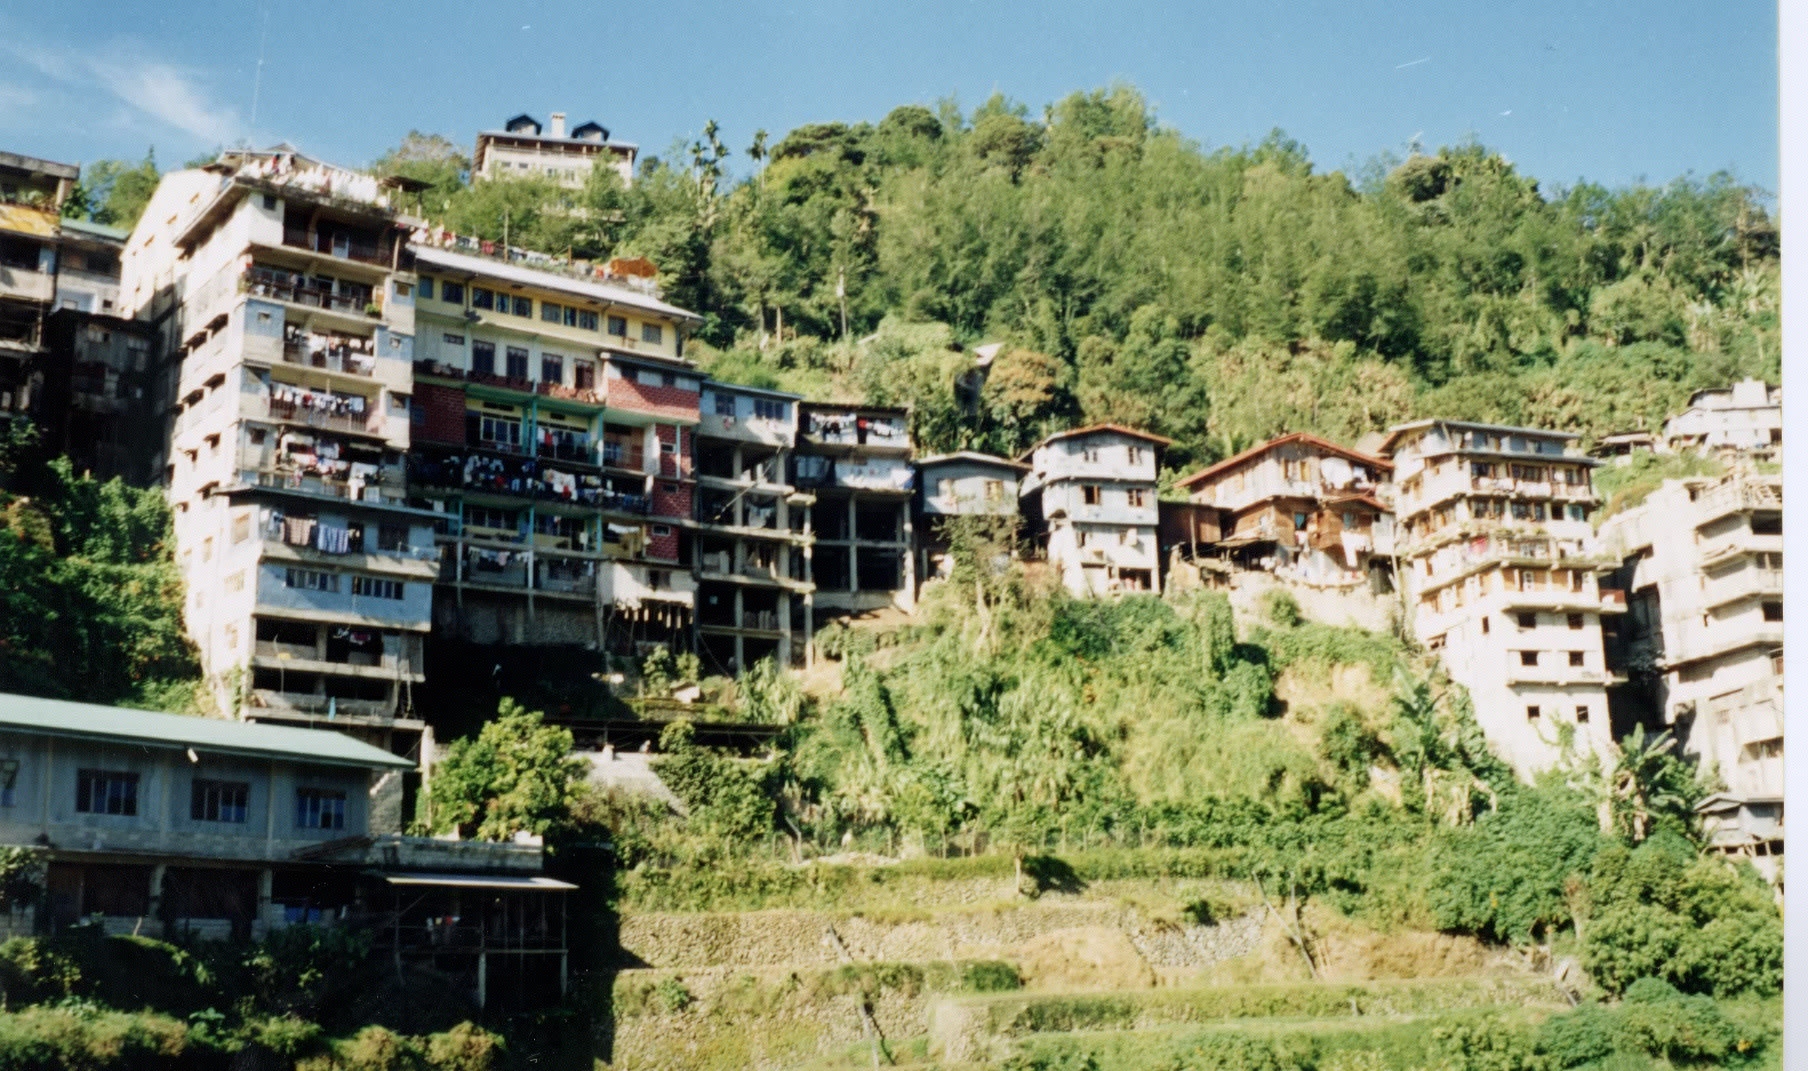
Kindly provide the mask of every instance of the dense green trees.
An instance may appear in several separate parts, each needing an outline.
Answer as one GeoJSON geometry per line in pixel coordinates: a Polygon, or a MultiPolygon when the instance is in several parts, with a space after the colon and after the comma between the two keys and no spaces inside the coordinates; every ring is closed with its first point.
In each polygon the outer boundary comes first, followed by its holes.
{"type": "Polygon", "coordinates": [[[748,151],[758,171],[740,182],[724,181],[726,152],[716,132],[661,159],[648,157],[629,190],[603,176],[581,191],[556,191],[532,180],[462,186],[444,150],[417,133],[379,164],[437,182],[428,214],[462,229],[541,248],[583,256],[642,253],[660,264],[670,297],[710,316],[699,352],[724,374],[752,376],[821,396],[866,394],[876,360],[917,409],[925,447],[1019,450],[1050,427],[1103,418],[1139,423],[1176,439],[1175,466],[1205,461],[1283,430],[1311,430],[1347,440],[1411,415],[1442,415],[1551,424],[1591,434],[1655,424],[1693,389],[1746,373],[1775,377],[1779,370],[1777,230],[1760,193],[1723,175],[1611,191],[1590,183],[1548,191],[1489,149],[1471,143],[1401,160],[1380,157],[1358,176],[1316,172],[1306,149],[1277,131],[1256,146],[1208,149],[1161,125],[1136,89],[1121,85],[1069,95],[1037,114],[998,95],[971,111],[904,105],[877,123],[815,123],[748,151]],[[956,397],[975,342],[1008,342],[977,407],[956,397]],[[910,324],[944,324],[942,339],[897,345],[910,324]]]}
{"type": "Polygon", "coordinates": [[[198,664],[181,626],[182,592],[173,557],[170,512],[160,490],[143,490],[74,474],[66,459],[38,461],[27,437],[0,444],[0,690],[84,701],[186,711],[197,703],[198,664]]]}

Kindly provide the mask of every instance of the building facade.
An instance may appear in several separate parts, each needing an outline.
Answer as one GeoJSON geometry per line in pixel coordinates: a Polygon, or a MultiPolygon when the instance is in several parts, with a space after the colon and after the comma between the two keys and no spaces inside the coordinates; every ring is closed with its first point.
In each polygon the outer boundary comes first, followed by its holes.
{"type": "Polygon", "coordinates": [[[1019,502],[1021,482],[1031,466],[1005,458],[971,451],[961,451],[918,458],[915,463],[919,490],[916,526],[919,582],[948,576],[953,564],[949,556],[949,541],[943,528],[952,518],[975,517],[1014,525],[1021,517],[1019,502]]]}
{"type": "Polygon", "coordinates": [[[783,668],[808,661],[814,626],[814,584],[812,577],[814,495],[791,483],[799,417],[800,396],[710,381],[703,386],[698,434],[695,562],[699,650],[708,671],[738,673],[767,657],[783,668]]]}
{"type": "Polygon", "coordinates": [[[422,681],[436,557],[432,514],[407,506],[403,463],[410,441],[415,284],[402,227],[379,181],[281,148],[227,153],[214,164],[165,176],[128,243],[121,284],[122,304],[153,331],[158,357],[148,392],[165,413],[160,464],[174,512],[177,560],[186,587],[185,621],[220,706],[243,717],[341,726],[390,747],[411,748],[423,726],[410,709],[412,689],[422,681]]]}
{"type": "Polygon", "coordinates": [[[59,209],[79,175],[78,167],[9,153],[0,153],[0,414],[23,415],[31,413],[38,364],[44,352],[44,320],[55,304],[58,284],[59,209]]]}
{"type": "Polygon", "coordinates": [[[575,886],[543,876],[540,844],[449,841],[402,836],[403,775],[414,763],[340,733],[130,710],[0,694],[0,844],[38,850],[44,863],[42,901],[4,920],[17,930],[53,933],[81,924],[120,934],[246,940],[297,924],[362,929],[371,934],[375,954],[431,968],[463,983],[475,1006],[556,1000],[563,990],[568,960],[563,895],[575,886]],[[487,984],[491,974],[520,990],[487,984]]]}
{"type": "Polygon", "coordinates": [[[1574,435],[1554,431],[1424,419],[1392,428],[1379,453],[1393,463],[1399,556],[1412,624],[1419,641],[1440,655],[1452,679],[1468,689],[1478,721],[1499,755],[1526,779],[1560,761],[1567,745],[1580,755],[1609,756],[1613,745],[1606,690],[1616,679],[1604,663],[1602,616],[1624,613],[1624,592],[1601,588],[1598,577],[1616,564],[1600,548],[1587,516],[1597,500],[1590,478],[1596,461],[1573,452],[1574,435]]]}
{"type": "Polygon", "coordinates": [[[1663,724],[1673,728],[1686,754],[1718,774],[1726,790],[1714,800],[1708,823],[1711,842],[1725,852],[1746,855],[1774,878],[1782,855],[1783,743],[1783,557],[1781,476],[1760,476],[1743,467],[1729,476],[1668,481],[1639,505],[1605,520],[1602,541],[1622,560],[1630,610],[1615,648],[1623,672],[1647,679],[1663,724]]]}
{"type": "Polygon", "coordinates": [[[1735,452],[1767,458],[1781,449],[1783,421],[1780,387],[1770,387],[1761,380],[1747,378],[1725,389],[1701,390],[1691,396],[1688,408],[1666,421],[1664,428],[1664,444],[1670,451],[1735,452]]]}
{"type": "Polygon", "coordinates": [[[1393,549],[1393,514],[1383,497],[1391,494],[1392,464],[1306,433],[1293,433],[1246,450],[1178,481],[1192,503],[1220,510],[1218,548],[1244,566],[1261,566],[1319,584],[1350,585],[1364,582],[1372,571],[1387,573],[1393,549]]]}
{"type": "Polygon", "coordinates": [[[791,484],[816,498],[812,513],[815,535],[811,565],[815,608],[819,617],[864,613],[889,608],[911,611],[915,606],[914,533],[911,506],[915,476],[909,460],[912,452],[907,410],[891,407],[802,403],[791,484]]]}
{"type": "Polygon", "coordinates": [[[443,553],[435,619],[443,634],[479,644],[580,645],[632,653],[636,642],[689,642],[696,589],[687,558],[695,482],[694,459],[702,376],[682,356],[683,336],[698,317],[659,300],[654,292],[588,276],[524,266],[421,243],[414,249],[420,278],[414,449],[410,456],[411,501],[434,515],[443,553]]]}
{"type": "Polygon", "coordinates": [[[1129,592],[1160,592],[1159,508],[1157,503],[1158,455],[1172,440],[1120,426],[1103,424],[1062,432],[1049,436],[1024,455],[1031,468],[1021,482],[1021,493],[1033,532],[1044,542],[1048,561],[1070,593],[1083,597],[1129,592]]]}
{"type": "Polygon", "coordinates": [[[526,114],[516,115],[500,129],[478,133],[472,164],[472,174],[477,179],[544,177],[570,188],[582,188],[594,167],[614,168],[625,187],[631,183],[638,150],[635,144],[611,140],[609,131],[594,121],[585,122],[566,132],[566,113],[552,112],[549,127],[543,129],[539,121],[526,114]]]}

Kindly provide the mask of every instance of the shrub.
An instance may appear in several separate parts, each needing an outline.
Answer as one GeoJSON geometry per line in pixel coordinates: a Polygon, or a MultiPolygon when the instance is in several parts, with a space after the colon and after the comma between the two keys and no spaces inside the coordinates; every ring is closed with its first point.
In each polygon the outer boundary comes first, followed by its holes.
{"type": "Polygon", "coordinates": [[[667,977],[659,981],[653,988],[651,995],[651,1002],[658,1010],[667,1014],[675,1014],[683,1011],[695,1003],[695,997],[679,978],[667,977]]]}

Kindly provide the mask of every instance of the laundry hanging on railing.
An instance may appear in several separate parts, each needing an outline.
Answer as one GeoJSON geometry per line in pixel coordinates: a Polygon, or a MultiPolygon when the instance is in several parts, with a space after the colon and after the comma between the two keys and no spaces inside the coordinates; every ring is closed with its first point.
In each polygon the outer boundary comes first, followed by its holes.
{"type": "Polygon", "coordinates": [[[348,529],[321,524],[316,534],[316,544],[318,549],[324,552],[336,554],[344,554],[350,552],[350,533],[348,529]]]}

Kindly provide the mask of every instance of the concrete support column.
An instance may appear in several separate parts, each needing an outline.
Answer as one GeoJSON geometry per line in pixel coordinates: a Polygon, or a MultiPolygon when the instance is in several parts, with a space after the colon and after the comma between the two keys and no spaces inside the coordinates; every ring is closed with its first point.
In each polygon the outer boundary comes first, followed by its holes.
{"type": "Polygon", "coordinates": [[[850,495],[847,504],[847,516],[849,587],[850,594],[859,594],[858,566],[858,543],[856,495],[850,495]]]}
{"type": "MultiPolygon", "coordinates": [[[[162,917],[163,886],[168,866],[162,862],[152,866],[149,884],[147,915],[153,927],[157,927],[162,917]]],[[[167,937],[167,927],[163,927],[161,935],[167,937]]]]}
{"type": "MultiPolygon", "coordinates": [[[[734,639],[734,648],[735,670],[737,674],[744,673],[746,669],[744,642],[744,637],[741,631],[745,626],[744,613],[744,590],[737,585],[734,592],[733,607],[735,632],[734,639]]],[[[737,541],[737,556],[741,553],[741,546],[737,541]]]]}
{"type": "Polygon", "coordinates": [[[790,596],[788,591],[780,590],[777,599],[777,613],[778,627],[781,633],[776,660],[780,669],[790,667],[791,661],[790,596]]]}
{"type": "Polygon", "coordinates": [[[259,871],[256,914],[253,924],[253,938],[260,938],[266,934],[273,896],[273,869],[265,868],[259,871]]]}

